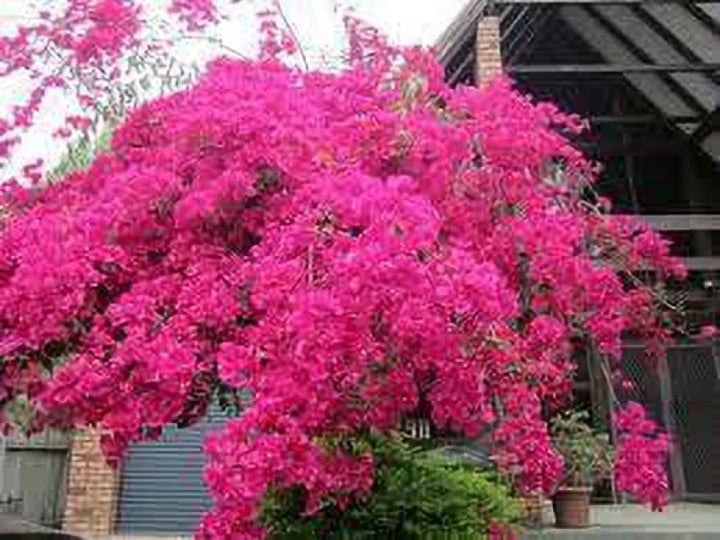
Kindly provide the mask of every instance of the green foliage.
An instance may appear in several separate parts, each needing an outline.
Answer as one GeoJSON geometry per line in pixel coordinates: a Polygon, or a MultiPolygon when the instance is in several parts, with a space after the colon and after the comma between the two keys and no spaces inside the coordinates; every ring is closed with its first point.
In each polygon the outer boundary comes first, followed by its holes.
{"type": "Polygon", "coordinates": [[[88,168],[97,154],[109,149],[112,135],[112,129],[108,127],[98,134],[93,140],[89,133],[85,133],[80,139],[68,145],[68,149],[57,165],[49,172],[47,178],[50,183],[57,182],[70,173],[88,168]]]}
{"type": "Polygon", "coordinates": [[[417,539],[438,538],[485,538],[490,524],[513,524],[521,518],[521,510],[511,495],[509,486],[493,471],[485,471],[453,463],[447,460],[410,447],[398,438],[370,437],[365,441],[351,445],[357,451],[367,444],[372,449],[377,465],[374,488],[364,500],[351,502],[343,511],[334,501],[325,501],[319,512],[311,517],[304,516],[306,494],[300,489],[274,490],[266,499],[260,519],[275,539],[303,539],[317,538],[340,539],[383,538],[417,539]]]}
{"type": "Polygon", "coordinates": [[[554,417],[551,422],[551,432],[554,446],[564,459],[565,467],[562,485],[569,486],[592,486],[596,481],[609,477],[612,471],[613,453],[607,434],[595,432],[588,423],[589,417],[588,413],[584,411],[571,411],[554,417]]]}

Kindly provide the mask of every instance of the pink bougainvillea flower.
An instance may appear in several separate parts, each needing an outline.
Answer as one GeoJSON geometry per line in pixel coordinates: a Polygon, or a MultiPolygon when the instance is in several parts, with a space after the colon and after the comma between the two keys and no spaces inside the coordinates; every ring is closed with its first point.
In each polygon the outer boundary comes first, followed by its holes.
{"type": "MultiPolygon", "coordinates": [[[[310,514],[328,499],[342,505],[372,488],[375,462],[371,453],[330,448],[324,440],[369,431],[397,430],[406,414],[427,410],[436,427],[475,437],[489,430],[497,463],[528,493],[549,493],[562,475],[563,461],[552,446],[542,411],[564,405],[570,397],[576,349],[591,344],[610,358],[619,356],[622,334],[629,331],[647,338],[654,353],[669,339],[647,286],[624,282],[616,272],[654,268],[659,276],[682,277],[683,270],[660,237],[641,223],[592,211],[582,197],[584,182],[593,182],[596,169],[555,127],[579,130],[582,123],[547,104],[534,104],[501,79],[483,89],[447,87],[442,69],[426,50],[390,48],[383,35],[354,19],[347,19],[350,41],[347,67],[334,73],[290,69],[277,60],[295,48],[282,26],[265,14],[262,59],[255,61],[216,58],[192,87],[151,101],[135,109],[114,132],[110,150],[98,156],[89,167],[47,187],[4,184],[0,249],[0,405],[26,396],[37,410],[34,428],[96,425],[105,431],[102,446],[109,459],[118,460],[131,442],[156,436],[164,424],[191,424],[204,416],[218,388],[251,396],[242,414],[206,441],[206,480],[216,505],[200,524],[199,535],[210,538],[263,537],[257,517],[268,488],[303,487],[310,514]],[[549,164],[563,162],[563,178],[547,179],[549,164]]],[[[119,0],[72,2],[61,30],[50,18],[30,32],[56,32],[81,62],[109,62],[135,36],[140,4],[119,0]]],[[[620,440],[615,471],[618,486],[657,508],[666,503],[666,438],[635,404],[615,414],[620,440]]],[[[211,3],[174,1],[171,9],[192,26],[216,19],[211,3]]],[[[0,129],[9,146],[14,127],[32,120],[44,89],[0,129]]],[[[0,44],[14,67],[30,61],[12,48],[28,36],[23,34],[0,44]]],[[[73,128],[86,128],[85,116],[67,119],[73,128]]],[[[37,162],[24,171],[29,178],[37,175],[37,162]]]]}

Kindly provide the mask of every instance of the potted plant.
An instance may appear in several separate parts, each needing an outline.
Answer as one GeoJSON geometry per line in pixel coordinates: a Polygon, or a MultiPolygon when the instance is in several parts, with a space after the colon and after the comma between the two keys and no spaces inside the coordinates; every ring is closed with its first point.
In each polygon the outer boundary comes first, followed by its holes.
{"type": "Polygon", "coordinates": [[[590,526],[590,500],[595,482],[609,476],[612,468],[612,449],[607,434],[595,432],[588,423],[589,415],[583,411],[571,411],[554,417],[551,422],[551,433],[554,446],[564,459],[564,475],[553,497],[553,507],[557,528],[581,528],[590,526]]]}

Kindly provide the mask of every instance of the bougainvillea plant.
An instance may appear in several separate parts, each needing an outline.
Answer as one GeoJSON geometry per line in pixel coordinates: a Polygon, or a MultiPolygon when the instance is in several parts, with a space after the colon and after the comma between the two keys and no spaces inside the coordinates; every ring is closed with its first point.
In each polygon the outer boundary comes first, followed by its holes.
{"type": "MultiPolygon", "coordinates": [[[[669,255],[667,243],[642,222],[607,214],[608,203],[590,195],[597,170],[564,136],[583,129],[583,123],[548,104],[534,104],[501,79],[484,89],[448,87],[430,51],[389,47],[381,34],[350,18],[348,66],[334,74],[289,68],[276,57],[295,48],[284,31],[266,21],[263,54],[259,61],[217,58],[191,88],[140,105],[115,131],[110,148],[85,169],[47,187],[5,184],[0,249],[0,401],[6,409],[21,400],[35,410],[31,429],[95,425],[105,432],[102,442],[108,458],[118,460],[129,443],[158,435],[166,424],[186,425],[203,417],[214,395],[243,391],[251,397],[242,414],[206,441],[207,482],[216,504],[198,529],[205,538],[263,536],[257,513],[268,490],[304,488],[310,513],[329,500],[341,505],[372,488],[373,454],[326,441],[397,429],[403,416],[424,407],[435,424],[471,436],[491,428],[497,460],[527,493],[552,492],[562,473],[563,463],[551,444],[543,409],[560,407],[570,398],[574,351],[589,344],[616,363],[624,331],[645,336],[651,352],[659,351],[670,336],[652,289],[632,275],[652,269],[658,279],[683,278],[685,269],[669,255]]],[[[616,468],[617,485],[657,508],[665,504],[667,442],[636,404],[615,414],[620,434],[616,468]]],[[[59,39],[74,62],[112,62],[134,38],[134,24],[105,26],[111,12],[135,21],[140,8],[131,1],[105,0],[98,2],[72,1],[59,39]]],[[[174,11],[199,26],[217,17],[208,2],[175,1],[174,11]]],[[[46,32],[42,26],[20,33],[8,50],[46,32]]],[[[20,110],[5,132],[30,119],[20,110]]],[[[17,51],[12,69],[31,60],[17,51]]]]}
{"type": "MultiPolygon", "coordinates": [[[[188,84],[192,79],[195,66],[178,60],[170,53],[173,44],[183,38],[204,38],[208,41],[218,41],[201,33],[208,25],[218,22],[219,15],[213,0],[169,0],[165,2],[168,16],[163,18],[157,2],[140,2],[133,0],[29,0],[16,3],[23,13],[18,17],[25,24],[8,26],[8,33],[0,36],[0,78],[12,80],[10,88],[25,88],[25,95],[11,105],[7,113],[0,116],[0,171],[6,167],[54,94],[61,92],[62,104],[71,105],[67,116],[56,114],[43,116],[44,129],[60,140],[68,139],[92,126],[96,127],[99,122],[114,123],[145,94],[152,95],[188,84]]],[[[41,178],[43,161],[41,157],[16,168],[22,179],[38,182],[41,178]]],[[[12,94],[5,101],[13,103],[12,94]]]]}

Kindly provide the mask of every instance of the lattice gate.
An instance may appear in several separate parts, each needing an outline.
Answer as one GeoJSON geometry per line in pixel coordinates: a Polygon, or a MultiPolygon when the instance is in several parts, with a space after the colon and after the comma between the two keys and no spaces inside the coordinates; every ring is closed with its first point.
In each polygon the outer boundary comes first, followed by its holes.
{"type": "Polygon", "coordinates": [[[649,367],[643,359],[641,347],[627,346],[623,355],[623,367],[625,374],[634,384],[634,388],[625,394],[625,398],[643,403],[651,414],[672,434],[674,442],[669,466],[673,491],[676,497],[689,500],[720,501],[720,360],[718,356],[718,343],[699,343],[674,346],[656,368],[649,367]]]}

